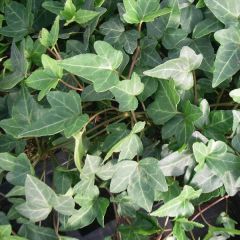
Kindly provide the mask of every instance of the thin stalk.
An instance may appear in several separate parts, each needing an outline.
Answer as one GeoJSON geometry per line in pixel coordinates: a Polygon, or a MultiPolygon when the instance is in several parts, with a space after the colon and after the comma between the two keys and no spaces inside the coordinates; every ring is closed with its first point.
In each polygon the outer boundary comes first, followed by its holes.
{"type": "Polygon", "coordinates": [[[60,78],[60,82],[69,88],[73,90],[79,91],[83,91],[83,89],[82,88],[78,88],[71,85],[61,79],[60,78]]]}

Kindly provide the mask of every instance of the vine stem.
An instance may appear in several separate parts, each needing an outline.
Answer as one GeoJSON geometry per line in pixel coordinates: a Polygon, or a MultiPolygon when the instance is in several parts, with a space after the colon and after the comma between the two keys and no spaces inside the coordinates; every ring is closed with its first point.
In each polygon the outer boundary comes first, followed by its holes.
{"type": "MultiPolygon", "coordinates": [[[[84,88],[79,82],[74,75],[70,73],[70,75],[72,78],[76,83],[79,87],[80,88],[77,88],[67,83],[62,80],[60,80],[62,83],[71,89],[78,91],[83,91],[84,88]]],[[[62,58],[60,54],[54,46],[52,49],[48,48],[48,51],[54,56],[56,60],[62,60],[62,58]]]]}
{"type": "Polygon", "coordinates": [[[198,92],[197,85],[196,72],[194,71],[191,73],[193,74],[194,84],[194,102],[196,106],[198,102],[198,92]]]}
{"type": "Polygon", "coordinates": [[[230,197],[228,196],[223,196],[225,197],[220,197],[222,198],[218,199],[209,205],[204,208],[190,220],[192,221],[196,220],[200,215],[201,217],[201,213],[202,215],[203,213],[211,208],[222,201],[227,199],[230,197]]]}
{"type": "Polygon", "coordinates": [[[236,105],[235,103],[231,102],[223,102],[225,103],[220,103],[210,104],[210,107],[213,107],[211,108],[216,107],[214,108],[221,107],[232,107],[236,105]]]}
{"type": "MultiPolygon", "coordinates": [[[[132,62],[130,68],[128,76],[128,79],[130,79],[133,72],[135,66],[139,57],[141,51],[139,39],[138,41],[138,45],[132,58],[132,62]]],[[[142,23],[141,21],[138,25],[137,29],[140,35],[141,32],[142,24],[142,23]]]]}
{"type": "Polygon", "coordinates": [[[71,85],[61,79],[60,78],[60,82],[69,88],[73,90],[79,91],[83,91],[83,89],[82,88],[78,88],[71,85]]]}

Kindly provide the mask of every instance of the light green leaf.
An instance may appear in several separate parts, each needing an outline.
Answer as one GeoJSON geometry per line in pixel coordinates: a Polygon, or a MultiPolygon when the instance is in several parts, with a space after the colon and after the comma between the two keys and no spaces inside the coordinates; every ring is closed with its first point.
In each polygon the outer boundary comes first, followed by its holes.
{"type": "Polygon", "coordinates": [[[232,90],[229,94],[230,96],[235,102],[240,103],[240,89],[236,89],[232,90]]]}
{"type": "Polygon", "coordinates": [[[187,167],[187,166],[191,166],[193,163],[193,155],[186,151],[180,152],[176,151],[176,152],[171,153],[167,156],[162,159],[161,159],[159,163],[162,171],[165,176],[178,176],[183,175],[187,167]]]}
{"type": "Polygon", "coordinates": [[[111,45],[106,42],[101,41],[97,41],[94,45],[95,50],[97,54],[81,54],[61,61],[60,64],[63,68],[72,73],[79,76],[84,78],[92,82],[96,92],[103,92],[108,90],[115,86],[119,83],[119,77],[117,71],[116,71],[122,62],[123,58],[122,52],[114,49],[111,45]]]}
{"type": "Polygon", "coordinates": [[[61,15],[64,19],[68,20],[71,20],[74,16],[76,12],[76,8],[72,1],[73,0],[66,0],[64,7],[64,8],[60,13],[60,17],[61,15]]]}
{"type": "Polygon", "coordinates": [[[211,140],[208,142],[208,146],[202,143],[194,143],[193,146],[193,152],[196,160],[199,164],[197,168],[195,169],[201,169],[207,159],[212,159],[217,158],[221,156],[226,154],[227,150],[227,146],[224,142],[211,140]]]}
{"type": "Polygon", "coordinates": [[[38,69],[31,74],[25,81],[27,85],[28,86],[32,88],[37,90],[41,90],[38,97],[38,100],[41,100],[52,88],[56,88],[58,81],[62,78],[63,74],[63,68],[59,67],[56,61],[48,56],[44,54],[42,56],[42,63],[44,67],[44,69],[38,69]]]}
{"type": "Polygon", "coordinates": [[[27,177],[25,183],[25,187],[26,203],[24,203],[16,207],[17,211],[22,215],[30,219],[34,222],[40,221],[46,219],[46,218],[49,214],[51,212],[52,208],[51,204],[55,196],[55,194],[52,189],[45,184],[41,181],[33,176],[27,175],[27,177]]]}
{"type": "Polygon", "coordinates": [[[9,134],[15,137],[17,137],[22,133],[26,131],[37,121],[42,120],[45,112],[42,106],[36,103],[34,99],[30,94],[27,89],[23,87],[19,93],[18,93],[15,101],[11,111],[11,118],[0,121],[0,126],[9,134]]]}
{"type": "Polygon", "coordinates": [[[138,105],[138,101],[136,97],[138,95],[142,92],[144,88],[144,84],[141,81],[140,77],[135,73],[134,72],[130,80],[125,80],[121,81],[114,87],[110,90],[112,92],[116,99],[119,104],[119,110],[123,112],[128,111],[133,111],[137,109],[138,105]]]}
{"type": "Polygon", "coordinates": [[[180,53],[180,57],[172,60],[170,60],[162,64],[151,70],[145,71],[144,74],[148,76],[155,77],[161,79],[168,79],[166,80],[173,79],[174,81],[176,86],[182,88],[180,89],[188,90],[192,88],[193,86],[193,76],[192,71],[198,68],[201,64],[203,57],[201,54],[197,55],[191,48],[187,47],[183,47],[180,53]]]}
{"type": "Polygon", "coordinates": [[[177,91],[176,92],[175,86],[173,81],[169,81],[161,80],[163,81],[159,81],[159,87],[157,92],[155,98],[154,102],[149,105],[147,109],[147,112],[149,116],[153,120],[155,124],[163,124],[169,120],[177,114],[178,114],[177,106],[180,100],[180,98],[177,91]]]}
{"type": "Polygon", "coordinates": [[[154,20],[157,17],[168,14],[172,10],[168,8],[160,9],[160,6],[159,1],[155,0],[149,0],[147,3],[143,0],[125,0],[123,1],[126,13],[123,16],[124,20],[129,23],[134,24],[145,22],[150,22],[154,20]]]}
{"type": "Polygon", "coordinates": [[[220,178],[214,173],[205,165],[204,166],[204,167],[195,174],[191,180],[190,184],[195,187],[202,190],[202,193],[210,193],[221,187],[223,184],[220,178]]]}
{"type": "Polygon", "coordinates": [[[229,25],[236,24],[239,22],[240,8],[238,0],[205,0],[205,3],[207,6],[220,21],[229,26],[229,25]]]}
{"type": "Polygon", "coordinates": [[[161,171],[160,164],[159,166],[159,161],[153,158],[145,158],[138,163],[133,161],[125,161],[127,160],[121,162],[116,165],[116,169],[111,181],[110,187],[110,191],[114,193],[118,193],[123,191],[127,189],[129,195],[132,200],[139,206],[150,212],[154,201],[154,194],[155,194],[154,190],[163,192],[167,191],[167,184],[164,176],[161,171]]]}
{"type": "Polygon", "coordinates": [[[150,214],[153,216],[162,217],[166,216],[175,217],[184,216],[188,216],[192,215],[194,211],[194,207],[190,201],[195,199],[199,197],[201,194],[201,190],[196,191],[191,187],[187,185],[185,185],[182,191],[179,196],[169,201],[155,211],[150,214]]]}
{"type": "Polygon", "coordinates": [[[9,171],[6,176],[6,179],[11,183],[15,185],[19,185],[22,186],[24,185],[27,174],[34,174],[34,171],[27,156],[23,153],[18,156],[19,157],[14,157],[14,156],[8,153],[0,153],[0,168],[6,171],[9,171]]]}
{"type": "Polygon", "coordinates": [[[75,17],[74,20],[79,24],[83,24],[88,22],[93,19],[100,14],[99,12],[82,9],[80,9],[75,13],[75,17]]]}
{"type": "Polygon", "coordinates": [[[41,32],[39,40],[42,45],[47,48],[50,47],[54,47],[57,42],[59,35],[59,20],[60,20],[59,16],[57,16],[54,22],[50,31],[50,33],[47,29],[43,28],[41,32]]]}
{"type": "Polygon", "coordinates": [[[70,196],[65,195],[61,195],[59,196],[55,196],[55,197],[52,204],[54,209],[58,212],[64,215],[70,216],[71,215],[75,213],[77,211],[73,208],[75,207],[75,203],[72,197],[70,196]]]}

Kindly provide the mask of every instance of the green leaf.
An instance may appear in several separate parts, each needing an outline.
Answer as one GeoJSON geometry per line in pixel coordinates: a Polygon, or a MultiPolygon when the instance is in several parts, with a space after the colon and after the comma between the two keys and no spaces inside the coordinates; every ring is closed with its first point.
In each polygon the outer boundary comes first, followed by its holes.
{"type": "Polygon", "coordinates": [[[199,164],[196,170],[202,168],[204,164],[207,159],[217,158],[223,155],[227,152],[227,146],[224,142],[211,140],[208,142],[208,146],[204,146],[206,145],[202,143],[194,143],[193,146],[193,152],[196,160],[199,164]]]}
{"type": "Polygon", "coordinates": [[[19,137],[19,135],[25,131],[27,131],[35,122],[40,120],[45,112],[42,106],[36,103],[36,102],[25,87],[23,87],[20,92],[17,93],[17,97],[15,101],[13,103],[14,105],[11,110],[11,118],[0,121],[0,125],[6,132],[15,137],[19,137]]]}
{"type": "Polygon", "coordinates": [[[16,41],[20,40],[29,33],[30,28],[31,29],[33,17],[31,13],[27,10],[23,4],[13,1],[11,3],[7,4],[4,14],[5,14],[5,19],[7,23],[7,26],[0,29],[0,34],[4,35],[5,36],[14,38],[16,41]]]}
{"type": "Polygon", "coordinates": [[[103,92],[108,90],[115,86],[119,83],[119,77],[116,71],[122,62],[123,58],[122,52],[114,49],[111,45],[106,42],[101,41],[97,41],[94,45],[95,50],[97,54],[81,54],[61,61],[60,64],[63,68],[72,73],[79,76],[84,78],[92,82],[96,92],[103,92]]]}
{"type": "Polygon", "coordinates": [[[9,171],[6,176],[7,180],[11,183],[15,185],[19,185],[22,186],[24,185],[27,174],[34,174],[34,170],[33,170],[29,160],[25,154],[23,153],[21,154],[17,157],[15,157],[8,153],[0,153],[0,168],[6,171],[9,171]]]}
{"type": "Polygon", "coordinates": [[[164,175],[162,174],[160,166],[158,160],[151,158],[145,158],[138,163],[133,161],[128,161],[126,160],[121,162],[116,165],[116,169],[111,181],[110,187],[110,191],[114,193],[118,193],[123,191],[127,189],[129,195],[132,200],[139,206],[150,212],[154,201],[154,190],[163,192],[167,191],[167,184],[164,175]]]}
{"type": "Polygon", "coordinates": [[[55,231],[53,229],[44,227],[41,227],[37,225],[31,224],[26,224],[22,225],[19,231],[19,235],[22,236],[26,237],[27,239],[31,239],[48,240],[58,240],[58,236],[57,238],[55,231]]]}
{"type": "Polygon", "coordinates": [[[140,77],[135,73],[133,73],[131,79],[132,80],[125,80],[121,81],[114,87],[110,90],[112,92],[116,99],[119,104],[119,110],[123,112],[128,111],[133,111],[137,109],[138,105],[138,101],[136,97],[138,95],[142,92],[144,88],[144,84],[141,81],[140,77]]]}
{"type": "Polygon", "coordinates": [[[8,90],[14,87],[20,82],[23,80],[27,71],[27,62],[25,58],[24,52],[25,44],[24,39],[20,44],[19,50],[17,47],[15,43],[13,41],[11,48],[11,58],[10,58],[13,69],[13,72],[7,74],[3,74],[0,81],[0,90],[8,90]]]}
{"type": "Polygon", "coordinates": [[[83,24],[88,22],[96,17],[100,14],[99,12],[87,10],[81,9],[80,9],[76,12],[75,17],[75,21],[79,24],[83,24]]]}
{"type": "Polygon", "coordinates": [[[239,21],[240,9],[238,0],[205,0],[205,4],[221,22],[228,26],[233,24],[237,24],[239,21]]]}
{"type": "Polygon", "coordinates": [[[113,17],[115,18],[112,18],[108,21],[104,23],[100,26],[100,30],[103,35],[106,37],[103,39],[111,44],[122,45],[127,53],[132,54],[134,53],[134,51],[137,47],[137,41],[139,37],[139,32],[136,30],[132,30],[126,31],[124,26],[120,19],[117,17],[113,17]]]}
{"type": "Polygon", "coordinates": [[[42,3],[42,7],[51,12],[57,15],[61,14],[60,13],[64,8],[64,4],[60,2],[56,1],[45,1],[42,3]]]}
{"type": "Polygon", "coordinates": [[[187,166],[191,166],[193,163],[193,155],[186,151],[180,152],[176,151],[176,152],[171,153],[162,159],[161,159],[159,165],[160,163],[161,169],[162,171],[165,176],[178,176],[183,175],[187,167],[187,166]]]}
{"type": "Polygon", "coordinates": [[[40,221],[46,219],[52,209],[51,202],[52,202],[54,197],[55,197],[55,194],[51,188],[50,188],[45,184],[43,182],[32,176],[28,175],[25,182],[25,187],[26,203],[24,203],[16,207],[16,210],[22,215],[30,219],[34,222],[40,221]]]}
{"type": "Polygon", "coordinates": [[[199,190],[195,191],[192,187],[185,185],[182,191],[179,196],[169,201],[155,211],[150,214],[153,216],[162,217],[166,216],[175,217],[184,216],[188,216],[192,215],[194,211],[194,207],[190,201],[195,199],[198,198],[201,194],[201,190],[199,190]]]}
{"type": "Polygon", "coordinates": [[[123,1],[126,13],[123,16],[124,20],[129,23],[134,24],[145,22],[150,22],[154,20],[157,17],[167,14],[172,10],[167,8],[161,9],[160,8],[159,1],[155,0],[149,0],[147,3],[143,0],[125,0],[123,1]]]}
{"type": "Polygon", "coordinates": [[[215,67],[212,85],[213,88],[217,87],[220,84],[233,76],[240,68],[238,64],[236,63],[239,61],[240,57],[240,49],[239,45],[240,41],[240,32],[237,28],[233,27],[230,28],[217,31],[214,35],[215,38],[221,45],[218,50],[214,66],[215,67]]]}
{"type": "Polygon", "coordinates": [[[204,166],[201,170],[200,170],[196,172],[191,181],[191,185],[198,188],[202,190],[202,193],[210,193],[220,188],[223,184],[220,178],[205,165],[204,166]]]}
{"type": "Polygon", "coordinates": [[[57,42],[59,35],[59,16],[57,16],[51,28],[50,33],[47,29],[43,28],[41,32],[39,40],[42,45],[47,48],[52,47],[54,47],[57,42]]]}
{"type": "Polygon", "coordinates": [[[124,159],[132,159],[137,155],[141,154],[143,147],[141,140],[136,133],[137,133],[143,130],[144,125],[145,127],[145,122],[140,122],[136,123],[131,132],[127,136],[123,138],[114,145],[107,153],[104,159],[104,161],[108,160],[111,156],[113,153],[117,153],[120,152],[118,159],[120,161],[124,159]]]}
{"type": "Polygon", "coordinates": [[[159,87],[157,92],[155,98],[154,102],[149,105],[147,109],[147,112],[149,116],[153,120],[155,124],[163,124],[172,118],[177,114],[178,114],[177,106],[180,100],[178,93],[175,88],[174,82],[172,81],[167,81],[161,80],[163,81],[159,81],[159,87]]]}
{"type": "Polygon", "coordinates": [[[202,112],[201,111],[197,106],[193,105],[188,101],[183,105],[182,112],[182,114],[179,114],[170,120],[163,126],[162,131],[162,137],[165,139],[175,136],[179,146],[181,146],[189,141],[189,139],[194,131],[195,127],[194,126],[195,121],[196,121],[202,116],[202,112]]]}
{"type": "Polygon", "coordinates": [[[193,32],[193,38],[200,38],[210,34],[211,33],[215,32],[223,28],[223,25],[217,19],[213,18],[207,18],[197,24],[194,29],[193,32]]]}
{"type": "Polygon", "coordinates": [[[145,75],[161,79],[168,79],[166,80],[173,79],[174,81],[176,86],[182,89],[187,90],[191,89],[192,88],[194,83],[192,71],[198,68],[201,64],[203,57],[201,54],[197,55],[191,48],[187,47],[183,47],[180,53],[180,57],[175,59],[170,60],[162,64],[151,70],[149,70],[144,72],[145,75]]]}
{"type": "Polygon", "coordinates": [[[162,42],[163,46],[167,49],[173,49],[178,48],[178,47],[186,38],[188,34],[187,32],[181,29],[172,29],[170,28],[166,30],[163,36],[162,42]]]}
{"type": "Polygon", "coordinates": [[[57,85],[63,74],[63,70],[62,68],[58,66],[57,62],[46,55],[44,53],[42,56],[42,61],[44,68],[43,70],[39,69],[33,72],[25,81],[27,85],[28,86],[32,88],[40,91],[38,98],[39,102],[43,97],[48,94],[48,93],[52,88],[56,88],[57,85]]]}
{"type": "Polygon", "coordinates": [[[208,138],[218,140],[225,141],[225,134],[231,131],[233,120],[232,112],[230,111],[224,111],[221,110],[217,111],[212,111],[209,116],[209,124],[207,124],[204,128],[203,134],[208,138]]]}
{"type": "Polygon", "coordinates": [[[41,136],[52,135],[62,131],[64,131],[65,135],[68,137],[82,129],[88,120],[87,114],[82,115],[81,101],[80,97],[76,92],[72,91],[65,93],[57,91],[51,91],[47,96],[48,101],[52,107],[49,109],[45,109],[44,121],[41,119],[36,120],[32,125],[20,134],[21,137],[32,136],[41,136]]]}
{"type": "Polygon", "coordinates": [[[64,17],[66,20],[70,20],[74,17],[76,10],[76,8],[72,1],[73,0],[66,0],[64,7],[64,9],[60,12],[60,16],[64,17]]]}

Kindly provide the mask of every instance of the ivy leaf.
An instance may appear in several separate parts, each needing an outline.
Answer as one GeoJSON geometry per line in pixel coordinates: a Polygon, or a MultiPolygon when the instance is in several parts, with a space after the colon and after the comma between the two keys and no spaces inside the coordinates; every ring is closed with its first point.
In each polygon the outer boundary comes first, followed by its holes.
{"type": "Polygon", "coordinates": [[[55,196],[55,194],[51,188],[50,188],[45,184],[43,182],[32,176],[28,175],[25,182],[25,187],[26,203],[24,203],[16,207],[16,210],[22,215],[30,219],[34,222],[40,221],[46,219],[47,215],[48,216],[52,209],[51,203],[53,199],[55,196]]]}
{"type": "Polygon", "coordinates": [[[205,3],[206,5],[220,21],[226,25],[230,25],[237,24],[239,21],[240,9],[238,0],[205,0],[205,3]]]}
{"type": "Polygon", "coordinates": [[[102,41],[98,41],[94,43],[94,47],[97,54],[82,54],[60,61],[60,66],[61,66],[68,71],[74,74],[84,78],[92,82],[96,92],[104,92],[108,90],[117,85],[119,81],[119,77],[117,71],[116,71],[122,62],[123,58],[122,52],[114,49],[111,45],[106,42],[102,41]]]}
{"type": "Polygon", "coordinates": [[[191,166],[193,163],[193,155],[186,151],[180,152],[176,151],[176,152],[171,153],[167,156],[160,160],[160,164],[161,168],[162,171],[165,176],[178,176],[183,175],[187,167],[187,166],[191,166]]]}
{"type": "Polygon", "coordinates": [[[54,230],[50,228],[42,227],[29,223],[31,224],[23,224],[20,229],[18,233],[22,236],[26,237],[28,239],[36,239],[36,238],[40,240],[57,240],[58,238],[54,230]]]}
{"type": "Polygon", "coordinates": [[[187,142],[194,131],[195,127],[194,126],[195,121],[196,121],[202,116],[202,112],[201,111],[197,106],[193,105],[188,101],[183,105],[182,114],[177,115],[166,123],[163,127],[162,130],[162,135],[164,139],[171,138],[169,137],[175,136],[177,141],[180,146],[187,142]]]}
{"type": "Polygon", "coordinates": [[[240,57],[240,49],[239,45],[240,41],[240,30],[234,27],[230,28],[217,31],[214,35],[215,38],[221,45],[218,50],[216,57],[216,59],[214,65],[214,73],[212,85],[213,88],[217,87],[220,84],[233,76],[240,68],[238,64],[236,63],[239,61],[240,57]]]}
{"type": "Polygon", "coordinates": [[[215,18],[211,17],[212,18],[207,18],[197,24],[196,25],[193,31],[193,38],[201,38],[210,34],[211,33],[215,32],[221,29],[223,29],[223,24],[220,22],[215,18]]]}
{"type": "Polygon", "coordinates": [[[33,21],[33,16],[31,12],[29,12],[28,8],[27,10],[23,4],[13,1],[12,2],[7,4],[5,10],[5,19],[7,23],[7,26],[0,29],[0,34],[1,34],[8,37],[13,37],[16,41],[20,40],[25,36],[26,36],[31,28],[33,21]]]}
{"type": "Polygon", "coordinates": [[[121,81],[114,87],[110,90],[112,92],[116,99],[119,103],[119,110],[123,112],[128,111],[133,111],[137,109],[138,105],[138,101],[136,97],[138,95],[142,92],[144,88],[144,84],[141,81],[140,77],[135,73],[133,73],[131,79],[132,80],[125,80],[121,81]]]}
{"type": "Polygon", "coordinates": [[[100,14],[99,12],[82,9],[80,9],[75,13],[74,20],[79,24],[83,24],[88,22],[96,17],[100,14]]]}
{"type": "Polygon", "coordinates": [[[199,164],[196,170],[202,168],[204,164],[207,159],[217,158],[221,156],[222,155],[226,154],[227,150],[227,146],[224,142],[218,141],[210,140],[207,147],[205,144],[201,143],[194,143],[193,146],[193,152],[196,160],[199,164]]]}
{"type": "Polygon", "coordinates": [[[21,91],[17,94],[17,98],[16,99],[13,103],[14,105],[11,110],[11,118],[0,121],[0,126],[9,134],[17,138],[22,133],[26,131],[37,121],[44,118],[43,117],[45,111],[44,111],[42,106],[36,103],[36,102],[25,87],[22,87],[21,91]]]}
{"type": "Polygon", "coordinates": [[[118,142],[109,150],[104,159],[104,161],[108,160],[111,156],[113,153],[117,153],[120,152],[118,160],[120,161],[124,159],[132,159],[137,155],[141,153],[143,149],[143,146],[141,140],[136,133],[142,131],[145,125],[145,122],[140,122],[136,123],[131,132],[125,137],[118,142]]]}
{"type": "Polygon", "coordinates": [[[47,96],[48,101],[52,107],[49,109],[45,109],[44,121],[41,119],[36,120],[32,125],[20,134],[21,137],[32,136],[41,136],[52,135],[57,133],[63,131],[67,137],[69,137],[80,130],[85,125],[88,120],[88,116],[86,114],[82,115],[81,101],[80,97],[76,92],[72,91],[65,93],[57,91],[51,91],[47,96]]]}
{"type": "Polygon", "coordinates": [[[48,56],[44,54],[42,56],[42,61],[44,68],[43,70],[39,69],[33,72],[25,81],[27,85],[28,86],[32,88],[40,91],[38,98],[39,102],[43,97],[48,94],[48,93],[52,88],[56,88],[57,85],[60,79],[62,78],[63,74],[63,68],[59,67],[56,61],[48,56]]]}
{"type": "Polygon", "coordinates": [[[202,193],[210,193],[221,187],[223,184],[220,178],[205,165],[204,166],[204,167],[198,171],[196,173],[193,177],[190,183],[193,186],[198,188],[202,190],[202,193]]]}
{"type": "Polygon", "coordinates": [[[225,134],[230,131],[232,127],[233,119],[232,112],[230,111],[224,111],[220,110],[218,111],[214,111],[209,114],[209,124],[206,125],[203,130],[204,130],[203,133],[207,138],[212,139],[218,140],[225,141],[225,134]]]}
{"type": "Polygon", "coordinates": [[[167,216],[174,217],[186,216],[190,216],[194,213],[194,208],[191,202],[190,201],[195,199],[199,197],[201,194],[201,190],[199,190],[195,191],[191,186],[185,185],[182,191],[179,196],[169,201],[155,211],[151,213],[152,216],[163,217],[167,216]]]}
{"type": "Polygon", "coordinates": [[[139,206],[143,208],[149,212],[151,210],[154,199],[154,190],[163,192],[167,191],[167,186],[165,178],[161,171],[160,164],[159,166],[159,161],[153,158],[145,158],[138,163],[134,161],[128,161],[126,160],[121,162],[116,165],[116,169],[111,181],[110,187],[110,191],[114,193],[118,193],[123,191],[127,189],[129,195],[132,200],[139,206]]]}
{"type": "Polygon", "coordinates": [[[59,16],[57,16],[54,22],[50,31],[50,32],[45,28],[42,29],[39,40],[42,45],[47,48],[52,47],[54,47],[57,42],[59,35],[59,16]]]}
{"type": "Polygon", "coordinates": [[[20,82],[23,80],[27,71],[27,61],[26,61],[24,53],[25,49],[25,44],[24,39],[20,44],[19,50],[17,47],[15,43],[13,41],[11,48],[11,58],[10,58],[13,69],[13,72],[7,74],[3,74],[0,81],[0,89],[3,90],[8,90],[14,87],[20,82]]]}
{"type": "Polygon", "coordinates": [[[9,182],[15,185],[22,186],[24,185],[27,174],[34,174],[34,171],[27,156],[23,153],[21,154],[17,157],[15,157],[8,153],[0,153],[0,168],[6,171],[8,171],[6,178],[9,182]]]}
{"type": "Polygon", "coordinates": [[[126,52],[130,54],[134,54],[133,53],[137,47],[137,41],[140,36],[139,37],[139,32],[136,30],[132,30],[126,31],[124,26],[120,19],[118,17],[114,17],[109,20],[101,25],[100,28],[101,33],[105,35],[105,36],[104,40],[110,43],[110,44],[114,44],[123,46],[126,52]]]}
{"type": "Polygon", "coordinates": [[[123,1],[126,12],[123,16],[124,20],[129,23],[134,24],[140,23],[143,22],[150,22],[154,20],[157,17],[167,14],[171,12],[171,9],[168,8],[160,9],[160,6],[159,1],[155,0],[149,0],[147,3],[143,0],[125,0],[123,1]]]}
{"type": "Polygon", "coordinates": [[[180,100],[180,98],[177,91],[176,92],[175,86],[173,81],[167,81],[161,80],[163,81],[159,81],[159,87],[157,92],[155,98],[154,102],[148,106],[147,111],[147,112],[149,116],[153,120],[155,124],[163,124],[172,118],[177,114],[178,114],[177,106],[180,100]]]}
{"type": "Polygon", "coordinates": [[[229,94],[230,96],[235,102],[240,103],[240,89],[236,89],[232,90],[229,94]]]}
{"type": "Polygon", "coordinates": [[[145,71],[144,73],[145,75],[161,79],[168,79],[166,80],[173,79],[174,81],[176,86],[182,89],[187,90],[191,89],[193,86],[193,76],[192,71],[200,67],[203,57],[201,54],[197,55],[191,48],[187,47],[183,47],[180,53],[180,57],[175,59],[170,60],[162,64],[151,70],[145,71]]]}

